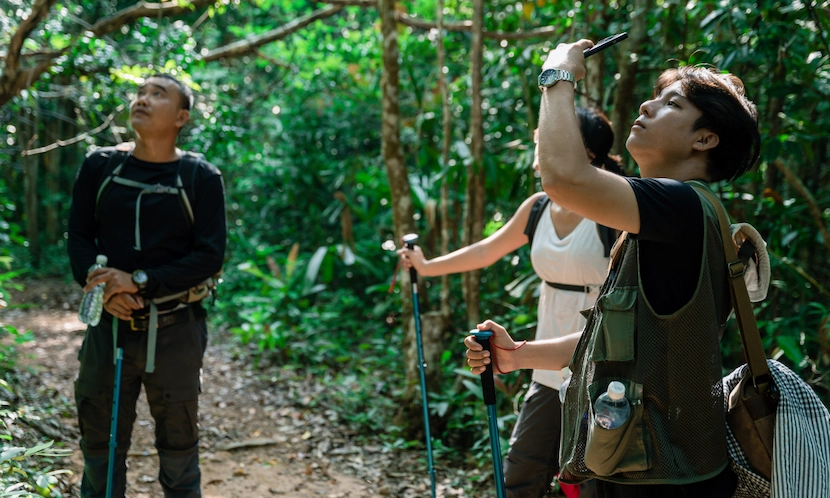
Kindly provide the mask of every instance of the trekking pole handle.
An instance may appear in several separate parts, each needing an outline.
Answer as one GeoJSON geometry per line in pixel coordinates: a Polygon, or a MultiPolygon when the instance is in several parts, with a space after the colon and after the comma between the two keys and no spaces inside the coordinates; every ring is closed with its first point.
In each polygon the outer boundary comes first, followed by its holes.
{"type": "MultiPolygon", "coordinates": [[[[495,392],[493,372],[493,359],[491,353],[491,362],[485,366],[485,371],[480,375],[481,379],[484,401],[486,405],[495,405],[495,392]]],[[[491,351],[490,342],[490,338],[493,334],[490,330],[483,331],[475,329],[470,331],[470,334],[474,336],[477,342],[482,346],[485,351],[491,351]]]]}
{"type": "Polygon", "coordinates": [[[402,239],[405,246],[409,249],[413,249],[416,244],[417,244],[419,240],[419,236],[417,234],[411,233],[403,236],[402,239]]]}
{"type": "MultiPolygon", "coordinates": [[[[419,241],[419,235],[412,233],[404,235],[402,239],[404,244],[406,248],[412,250],[419,241]]],[[[417,283],[417,271],[414,267],[410,267],[409,270],[411,282],[417,283]]]]}

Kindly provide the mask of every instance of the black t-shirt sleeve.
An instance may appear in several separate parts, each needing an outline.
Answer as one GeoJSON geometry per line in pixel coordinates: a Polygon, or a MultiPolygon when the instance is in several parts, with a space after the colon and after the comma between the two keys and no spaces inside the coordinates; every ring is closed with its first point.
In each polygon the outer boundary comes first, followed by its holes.
{"type": "Polygon", "coordinates": [[[151,269],[147,269],[148,283],[142,294],[152,298],[169,295],[192,287],[215,275],[222,267],[226,245],[226,235],[227,231],[224,183],[219,170],[206,162],[196,173],[196,193],[191,203],[194,215],[193,238],[192,247],[186,256],[151,269]]]}
{"type": "Polygon", "coordinates": [[[67,250],[74,279],[81,285],[85,285],[87,273],[90,267],[94,263],[99,251],[96,242],[96,218],[95,214],[97,193],[107,161],[107,157],[102,156],[100,152],[92,152],[84,161],[75,180],[69,214],[67,250]]]}
{"type": "Polygon", "coordinates": [[[642,282],[646,297],[656,313],[663,315],[674,313],[689,301],[694,294],[698,283],[703,251],[704,218],[700,199],[692,187],[680,181],[662,178],[625,178],[633,188],[638,203],[640,218],[640,233],[631,236],[639,241],[639,263],[642,282]]]}

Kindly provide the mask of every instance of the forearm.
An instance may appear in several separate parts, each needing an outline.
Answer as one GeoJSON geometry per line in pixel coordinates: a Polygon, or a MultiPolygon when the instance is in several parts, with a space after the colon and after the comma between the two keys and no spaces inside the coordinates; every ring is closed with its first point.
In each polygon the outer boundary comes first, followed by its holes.
{"type": "Polygon", "coordinates": [[[184,291],[203,282],[208,278],[217,274],[222,267],[223,261],[224,245],[221,249],[217,247],[203,248],[193,251],[185,257],[156,268],[145,270],[148,276],[148,283],[146,289],[140,293],[149,298],[158,298],[184,291]]]}
{"type": "Polygon", "coordinates": [[[510,370],[521,369],[560,370],[569,364],[583,332],[577,332],[559,338],[529,342],[515,351],[513,359],[515,368],[510,370]]]}
{"type": "Polygon", "coordinates": [[[585,150],[574,105],[574,85],[563,81],[543,91],[539,117],[539,162],[542,186],[549,197],[556,200],[558,189],[570,183],[577,183],[585,173],[590,173],[590,161],[585,150]]]}
{"type": "MultiPolygon", "coordinates": [[[[592,166],[582,140],[579,123],[574,106],[574,85],[566,81],[560,81],[542,92],[539,121],[539,161],[543,190],[558,205],[593,221],[623,231],[639,233],[639,209],[633,190],[626,180],[614,174],[592,166]]],[[[559,69],[572,72],[577,82],[585,75],[583,50],[593,45],[590,41],[583,40],[573,44],[562,44],[549,54],[542,69],[559,69]]]]}
{"type": "Polygon", "coordinates": [[[423,276],[436,276],[480,269],[496,263],[499,259],[528,243],[527,237],[524,233],[524,228],[528,221],[529,214],[532,206],[539,195],[534,195],[524,201],[507,223],[490,236],[480,241],[446,255],[426,261],[420,271],[423,276]]]}
{"type": "Polygon", "coordinates": [[[494,263],[499,259],[500,255],[490,251],[486,239],[475,244],[460,249],[446,255],[437,257],[427,261],[419,272],[422,276],[439,276],[449,274],[465,272],[483,268],[494,263]]]}

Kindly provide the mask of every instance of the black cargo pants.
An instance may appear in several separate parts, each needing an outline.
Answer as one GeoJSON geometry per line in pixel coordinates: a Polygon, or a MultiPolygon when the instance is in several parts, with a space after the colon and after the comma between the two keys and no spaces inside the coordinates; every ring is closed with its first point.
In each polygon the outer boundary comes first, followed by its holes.
{"type": "MultiPolygon", "coordinates": [[[[132,427],[136,417],[136,402],[143,383],[155,425],[155,435],[160,464],[159,481],[167,498],[201,498],[198,456],[198,395],[200,391],[200,371],[207,340],[205,313],[199,304],[191,305],[195,320],[171,325],[158,329],[154,373],[145,372],[147,356],[147,332],[131,331],[130,322],[118,321],[118,344],[123,350],[122,373],[113,484],[113,497],[124,497],[126,485],[126,456],[130,446],[132,427]]],[[[114,376],[112,316],[105,312],[99,325],[88,329],[79,354],[80,368],[75,384],[75,396],[85,465],[81,488],[81,497],[105,497],[109,451],[109,433],[114,390],[114,376]]]]}

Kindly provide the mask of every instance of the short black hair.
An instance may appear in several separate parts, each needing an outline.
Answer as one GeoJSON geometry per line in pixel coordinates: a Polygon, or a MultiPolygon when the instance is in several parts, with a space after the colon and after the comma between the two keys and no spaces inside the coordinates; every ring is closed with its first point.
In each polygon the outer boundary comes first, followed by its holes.
{"type": "Polygon", "coordinates": [[[181,107],[186,110],[190,111],[194,102],[194,96],[192,90],[178,79],[169,74],[163,73],[154,73],[146,79],[155,78],[161,78],[169,80],[175,83],[181,97],[181,107]]]}
{"type": "Polygon", "coordinates": [[[711,181],[734,180],[752,168],[760,153],[760,134],[758,130],[758,116],[755,104],[746,97],[743,82],[737,77],[728,73],[721,73],[715,67],[684,66],[664,71],[658,78],[654,88],[654,97],[658,96],[665,88],[679,81],[685,98],[692,102],[702,113],[693,126],[693,130],[708,129],[719,136],[719,144],[710,151],[707,157],[707,173],[711,181]]]}

